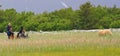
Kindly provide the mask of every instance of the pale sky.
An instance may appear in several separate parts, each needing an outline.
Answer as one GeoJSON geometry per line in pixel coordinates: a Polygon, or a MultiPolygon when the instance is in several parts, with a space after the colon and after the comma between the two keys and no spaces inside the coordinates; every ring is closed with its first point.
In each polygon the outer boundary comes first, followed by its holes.
{"type": "Polygon", "coordinates": [[[98,5],[99,4],[103,6],[105,6],[105,5],[109,7],[112,7],[114,4],[118,6],[116,7],[120,7],[120,0],[0,0],[0,5],[2,5],[2,9],[15,8],[17,12],[26,11],[32,11],[36,13],[41,13],[45,11],[52,12],[50,11],[58,10],[62,8],[72,7],[72,8],[76,10],[77,9],[79,9],[79,6],[84,3],[88,1],[89,1],[94,5],[98,5]]]}

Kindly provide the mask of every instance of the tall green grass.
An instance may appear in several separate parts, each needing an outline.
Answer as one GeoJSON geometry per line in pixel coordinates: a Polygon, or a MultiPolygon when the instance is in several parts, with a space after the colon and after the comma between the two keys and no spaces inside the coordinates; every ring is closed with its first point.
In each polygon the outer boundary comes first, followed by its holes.
{"type": "Polygon", "coordinates": [[[101,36],[103,37],[98,36],[97,32],[57,32],[55,33],[30,33],[29,36],[31,36],[27,39],[22,39],[8,40],[6,35],[4,34],[0,34],[0,56],[119,56],[120,54],[120,37],[119,39],[120,35],[119,34],[120,32],[113,32],[113,35],[111,36],[101,36]]]}

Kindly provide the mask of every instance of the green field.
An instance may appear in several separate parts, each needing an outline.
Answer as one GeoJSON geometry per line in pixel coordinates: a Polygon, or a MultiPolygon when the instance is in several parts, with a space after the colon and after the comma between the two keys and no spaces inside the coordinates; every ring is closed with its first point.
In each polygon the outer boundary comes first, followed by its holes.
{"type": "Polygon", "coordinates": [[[113,32],[113,35],[111,36],[104,36],[100,37],[97,32],[71,32],[65,31],[61,31],[59,32],[43,33],[29,33],[29,38],[27,39],[22,39],[8,40],[6,34],[1,33],[0,36],[0,56],[120,56],[120,32],[113,32]]]}

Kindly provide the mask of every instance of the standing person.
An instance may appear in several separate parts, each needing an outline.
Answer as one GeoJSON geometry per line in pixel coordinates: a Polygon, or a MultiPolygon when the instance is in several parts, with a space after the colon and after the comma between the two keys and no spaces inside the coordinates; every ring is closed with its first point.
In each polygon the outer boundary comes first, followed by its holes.
{"type": "Polygon", "coordinates": [[[10,36],[14,36],[14,33],[12,31],[12,27],[11,23],[8,23],[7,27],[7,31],[8,39],[10,39],[10,36]]]}

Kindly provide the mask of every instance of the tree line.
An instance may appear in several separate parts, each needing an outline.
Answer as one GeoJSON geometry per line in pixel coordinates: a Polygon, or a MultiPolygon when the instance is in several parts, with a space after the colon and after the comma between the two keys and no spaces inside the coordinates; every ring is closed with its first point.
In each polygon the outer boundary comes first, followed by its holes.
{"type": "Polygon", "coordinates": [[[35,13],[30,11],[28,12],[24,11],[20,12],[18,12],[14,9],[13,8],[4,10],[1,9],[0,12],[0,32],[2,32],[6,31],[6,26],[9,22],[13,24],[12,25],[14,31],[18,31],[22,25],[23,26],[24,26],[27,31],[31,31],[29,30],[36,31],[40,31],[38,30],[47,31],[52,31],[67,30],[78,29],[76,30],[83,29],[87,30],[90,29],[99,29],[103,28],[101,29],[108,28],[119,28],[120,26],[120,8],[117,8],[115,4],[113,7],[102,6],[100,5],[97,6],[93,5],[89,2],[85,2],[87,3],[82,4],[79,8],[78,10],[74,10],[70,7],[71,8],[65,8],[58,10],[52,11],[54,12],[49,12],[45,11],[45,12],[39,14],[35,14],[35,13]]]}

